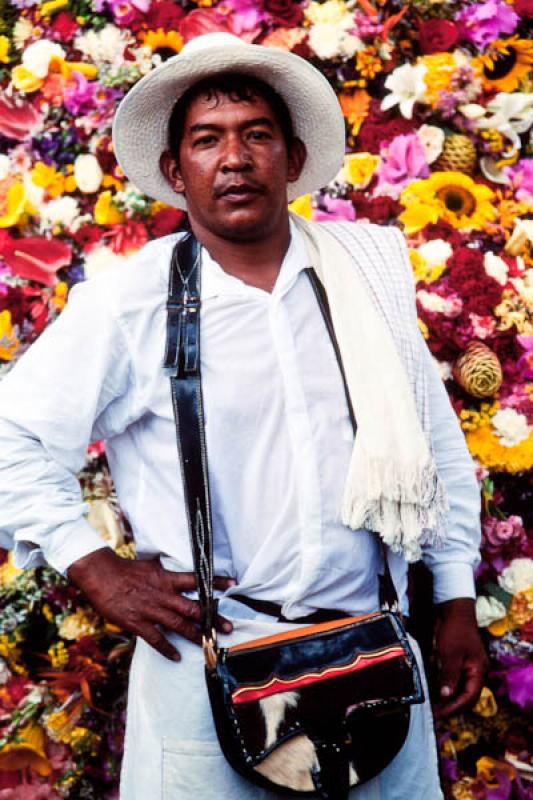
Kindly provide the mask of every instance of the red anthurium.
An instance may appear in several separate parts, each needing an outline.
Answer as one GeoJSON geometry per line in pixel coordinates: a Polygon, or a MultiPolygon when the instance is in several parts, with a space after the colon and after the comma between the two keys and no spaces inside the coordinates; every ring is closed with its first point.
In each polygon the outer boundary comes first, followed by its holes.
{"type": "Polygon", "coordinates": [[[0,238],[0,255],[13,273],[25,279],[34,281],[51,287],[56,281],[56,271],[70,264],[72,256],[72,250],[70,245],[57,239],[50,240],[43,237],[29,237],[16,239],[12,238],[7,234],[0,238]]]}
{"type": "Polygon", "coordinates": [[[0,133],[7,137],[18,141],[22,141],[36,134],[42,125],[42,118],[35,106],[28,102],[8,96],[4,93],[0,91],[0,133]]]}

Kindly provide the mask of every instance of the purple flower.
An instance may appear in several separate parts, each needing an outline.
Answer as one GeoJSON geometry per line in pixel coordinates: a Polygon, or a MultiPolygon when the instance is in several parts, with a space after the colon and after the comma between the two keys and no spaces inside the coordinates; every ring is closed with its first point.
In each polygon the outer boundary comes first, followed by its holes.
{"type": "Polygon", "coordinates": [[[232,28],[234,33],[239,36],[246,32],[253,31],[257,29],[262,21],[264,21],[268,16],[264,10],[258,7],[256,0],[224,0],[217,8],[220,12],[228,11],[232,12],[231,21],[232,28]]]}
{"type": "Polygon", "coordinates": [[[354,207],[351,202],[343,199],[332,198],[327,195],[323,195],[321,199],[321,203],[326,210],[317,209],[313,210],[312,217],[313,221],[322,221],[343,220],[354,221],[356,216],[354,207]]]}
{"type": "Polygon", "coordinates": [[[95,97],[97,88],[97,84],[89,81],[79,72],[73,70],[72,77],[74,84],[69,85],[64,94],[64,104],[68,111],[74,116],[84,115],[94,109],[95,103],[95,97]]]}
{"type": "Polygon", "coordinates": [[[492,41],[502,34],[512,34],[518,25],[519,17],[509,5],[503,0],[487,0],[487,2],[463,7],[455,16],[455,20],[458,24],[460,37],[464,40],[474,43],[478,48],[483,49],[492,41]]]}
{"type": "Polygon", "coordinates": [[[509,670],[505,676],[510,700],[518,705],[523,709],[533,705],[533,664],[526,664],[528,665],[515,667],[509,670]]]}
{"type": "Polygon", "coordinates": [[[430,174],[423,147],[416,133],[397,135],[391,142],[382,146],[380,151],[381,161],[375,173],[378,178],[376,190],[376,195],[385,194],[397,199],[403,189],[409,181],[415,178],[425,178],[430,174]]]}

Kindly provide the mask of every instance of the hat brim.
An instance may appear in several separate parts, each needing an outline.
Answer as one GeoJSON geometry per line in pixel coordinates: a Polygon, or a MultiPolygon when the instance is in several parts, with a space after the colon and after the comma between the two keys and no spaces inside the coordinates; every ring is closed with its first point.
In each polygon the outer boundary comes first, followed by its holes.
{"type": "Polygon", "coordinates": [[[113,138],[116,158],[126,176],[147,195],[177,208],[186,209],[185,196],[173,191],[161,172],[159,162],[161,153],[168,148],[168,121],[174,105],[187,89],[208,76],[226,72],[237,72],[257,77],[272,87],[284,100],[290,112],[295,134],[306,145],[307,157],[303,170],[298,180],[287,185],[288,201],[325,186],[338,172],[342,165],[345,149],[345,124],[336,95],[324,76],[308,62],[296,55],[271,48],[239,42],[235,45],[216,45],[195,53],[174,56],[135,84],[119,105],[113,124],[113,138]]]}

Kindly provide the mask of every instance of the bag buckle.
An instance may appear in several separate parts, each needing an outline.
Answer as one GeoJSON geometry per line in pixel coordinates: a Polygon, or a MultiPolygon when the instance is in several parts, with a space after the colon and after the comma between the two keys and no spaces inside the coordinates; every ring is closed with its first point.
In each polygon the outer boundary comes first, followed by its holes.
{"type": "Polygon", "coordinates": [[[217,639],[216,631],[213,627],[209,636],[202,634],[202,645],[206,667],[210,671],[214,671],[216,668],[218,660],[217,639]]]}

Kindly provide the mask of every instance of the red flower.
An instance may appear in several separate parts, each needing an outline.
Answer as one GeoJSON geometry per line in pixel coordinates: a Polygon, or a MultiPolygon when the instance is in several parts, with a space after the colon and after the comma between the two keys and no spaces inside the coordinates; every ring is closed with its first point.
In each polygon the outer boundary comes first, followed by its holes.
{"type": "Polygon", "coordinates": [[[56,272],[60,269],[71,264],[72,252],[70,245],[58,239],[49,240],[43,237],[30,237],[14,239],[6,233],[0,240],[0,254],[13,273],[25,279],[34,281],[51,287],[56,281],[56,272]]]}
{"type": "Polygon", "coordinates": [[[148,223],[150,234],[154,237],[161,237],[171,233],[183,226],[186,216],[185,212],[180,210],[169,207],[156,212],[148,223]]]}
{"type": "Polygon", "coordinates": [[[123,255],[128,255],[138,250],[148,242],[148,233],[144,224],[140,222],[130,220],[122,224],[116,224],[108,226],[109,232],[109,242],[110,246],[114,252],[123,255]]]}
{"type": "Polygon", "coordinates": [[[425,226],[422,232],[424,239],[427,240],[442,239],[448,242],[452,248],[458,248],[463,241],[460,233],[450,224],[442,220],[441,220],[436,223],[425,226]]]}
{"type": "Polygon", "coordinates": [[[385,196],[381,196],[373,198],[368,198],[361,192],[353,192],[348,195],[355,208],[358,219],[368,219],[370,222],[378,224],[385,224],[398,217],[402,209],[401,205],[392,198],[385,196]]]}
{"type": "Polygon", "coordinates": [[[83,252],[89,252],[103,239],[103,232],[101,227],[96,225],[84,224],[76,231],[71,234],[74,241],[82,248],[83,252]]]}
{"type": "Polygon", "coordinates": [[[421,51],[425,54],[430,54],[440,52],[444,52],[452,48],[456,43],[458,39],[458,31],[454,21],[434,18],[423,21],[419,30],[419,40],[421,51]]]}
{"type": "Polygon", "coordinates": [[[224,32],[231,33],[233,32],[229,21],[221,15],[213,8],[203,8],[199,9],[195,9],[186,15],[181,21],[179,27],[179,31],[186,43],[198,36],[209,33],[218,32],[224,32]]]}
{"type": "Polygon", "coordinates": [[[163,0],[153,4],[145,16],[145,20],[149,29],[157,30],[161,28],[165,31],[177,30],[180,22],[185,13],[181,6],[169,0],[163,0]]]}
{"type": "Polygon", "coordinates": [[[358,150],[375,154],[379,154],[380,150],[382,144],[390,141],[398,135],[412,132],[417,127],[415,121],[405,119],[402,117],[394,117],[394,112],[382,112],[379,107],[379,101],[373,101],[371,105],[370,111],[363,123],[356,140],[358,150]]]}
{"type": "Polygon", "coordinates": [[[533,18],[533,0],[515,0],[513,7],[516,13],[523,17],[529,18],[533,18]]]}
{"type": "Polygon", "coordinates": [[[480,250],[466,247],[458,247],[448,262],[449,270],[449,282],[450,286],[460,292],[465,312],[471,312],[481,315],[491,314],[495,305],[500,302],[503,288],[498,282],[486,274],[484,267],[484,255],[480,250]]]}
{"type": "Polygon", "coordinates": [[[42,125],[42,118],[35,106],[28,102],[17,99],[0,92],[0,133],[9,138],[21,141],[25,140],[35,135],[42,125]]]}
{"type": "Polygon", "coordinates": [[[291,0],[264,0],[263,7],[269,14],[273,23],[287,28],[296,27],[301,23],[303,16],[303,12],[301,6],[291,0]]]}
{"type": "Polygon", "coordinates": [[[68,42],[72,40],[79,27],[74,17],[66,11],[61,11],[54,19],[49,29],[50,33],[50,38],[54,40],[68,42]]]}

